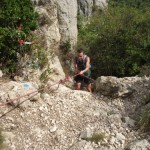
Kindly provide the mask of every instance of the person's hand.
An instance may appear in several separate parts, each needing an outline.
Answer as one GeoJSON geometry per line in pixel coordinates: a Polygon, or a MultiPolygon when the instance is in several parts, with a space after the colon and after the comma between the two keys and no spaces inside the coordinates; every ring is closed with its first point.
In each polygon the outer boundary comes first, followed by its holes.
{"type": "Polygon", "coordinates": [[[82,75],[83,75],[84,71],[80,71],[79,74],[82,75]]]}

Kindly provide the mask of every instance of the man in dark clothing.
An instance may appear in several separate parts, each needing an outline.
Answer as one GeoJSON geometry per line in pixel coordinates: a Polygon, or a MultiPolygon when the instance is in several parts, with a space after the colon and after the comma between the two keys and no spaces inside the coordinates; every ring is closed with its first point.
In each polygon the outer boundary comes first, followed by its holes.
{"type": "Polygon", "coordinates": [[[80,90],[81,86],[81,84],[83,81],[86,85],[87,83],[87,89],[89,92],[93,92],[91,90],[91,83],[89,78],[90,76],[90,58],[86,55],[84,53],[83,49],[78,49],[77,54],[77,55],[74,60],[75,73],[78,74],[74,79],[76,82],[76,89],[79,90],[80,90]]]}

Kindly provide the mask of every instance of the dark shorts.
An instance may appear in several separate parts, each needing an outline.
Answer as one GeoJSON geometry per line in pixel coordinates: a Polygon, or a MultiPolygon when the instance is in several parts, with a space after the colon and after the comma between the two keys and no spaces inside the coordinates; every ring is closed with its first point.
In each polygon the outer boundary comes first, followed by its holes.
{"type": "MultiPolygon", "coordinates": [[[[90,84],[91,82],[91,80],[83,76],[79,75],[77,76],[73,79],[77,82],[75,83],[82,83],[82,82],[86,84],[90,84]]],[[[91,76],[86,76],[89,77],[91,76]]]]}

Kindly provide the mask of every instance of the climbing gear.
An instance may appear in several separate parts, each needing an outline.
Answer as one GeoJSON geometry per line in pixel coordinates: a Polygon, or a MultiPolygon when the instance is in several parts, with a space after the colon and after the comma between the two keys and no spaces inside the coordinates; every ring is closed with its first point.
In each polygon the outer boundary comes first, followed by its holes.
{"type": "Polygon", "coordinates": [[[35,42],[26,42],[20,39],[20,40],[17,41],[21,44],[29,44],[27,45],[35,44],[35,42]]]}
{"type": "Polygon", "coordinates": [[[83,74],[84,77],[91,80],[93,82],[95,82],[95,80],[83,74]]]}

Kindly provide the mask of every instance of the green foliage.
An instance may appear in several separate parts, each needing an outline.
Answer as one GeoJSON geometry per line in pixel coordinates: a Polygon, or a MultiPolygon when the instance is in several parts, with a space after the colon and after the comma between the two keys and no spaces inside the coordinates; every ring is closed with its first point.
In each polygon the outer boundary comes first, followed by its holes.
{"type": "Polygon", "coordinates": [[[148,95],[144,98],[143,99],[143,104],[145,105],[149,103],[150,103],[150,94],[148,95]]]}
{"type": "Polygon", "coordinates": [[[109,4],[113,6],[122,6],[127,5],[127,6],[136,8],[143,9],[150,7],[150,1],[148,0],[109,0],[109,4]]]}
{"type": "Polygon", "coordinates": [[[42,49],[38,48],[37,50],[33,52],[33,54],[34,58],[32,58],[33,62],[32,63],[33,68],[36,68],[34,69],[38,68],[43,69],[46,64],[48,64],[48,60],[47,56],[46,51],[45,51],[42,49]],[[33,63],[36,62],[35,64],[33,63]]]}
{"type": "Polygon", "coordinates": [[[147,95],[147,96],[142,99],[143,108],[144,108],[142,112],[139,116],[138,125],[141,130],[146,131],[150,131],[150,104],[149,106],[150,102],[150,94],[147,95]]]}
{"type": "Polygon", "coordinates": [[[1,0],[0,3],[0,58],[2,66],[2,70],[7,73],[11,72],[15,72],[18,68],[17,67],[19,61],[18,59],[18,55],[22,56],[22,57],[31,50],[31,46],[21,46],[18,42],[19,39],[26,40],[31,40],[30,30],[35,30],[37,27],[37,19],[38,15],[34,10],[31,0],[12,0],[14,1],[6,0],[1,0]],[[19,25],[23,25],[22,26],[21,30],[17,30],[19,29],[17,28],[19,25]]]}
{"type": "Polygon", "coordinates": [[[88,17],[86,17],[83,15],[78,14],[77,17],[77,26],[78,30],[82,29],[86,24],[87,21],[88,23],[88,17]]]}
{"type": "Polygon", "coordinates": [[[100,134],[95,133],[91,136],[93,137],[87,138],[83,138],[83,140],[90,141],[95,143],[98,144],[98,142],[99,142],[103,140],[104,140],[105,136],[105,134],[103,133],[98,133],[100,134]]]}
{"type": "Polygon", "coordinates": [[[65,52],[65,54],[71,51],[71,47],[70,40],[66,40],[68,41],[63,42],[60,47],[63,51],[64,54],[65,52]]]}
{"type": "Polygon", "coordinates": [[[144,131],[150,131],[150,108],[148,109],[147,109],[141,114],[139,122],[140,128],[144,131]]]}
{"type": "Polygon", "coordinates": [[[141,68],[139,76],[145,76],[143,75],[150,76],[150,65],[148,66],[142,66],[142,68],[141,68]]]}
{"type": "Polygon", "coordinates": [[[53,71],[49,66],[45,71],[41,74],[40,79],[43,83],[46,83],[48,80],[49,75],[54,72],[53,71]]]}
{"type": "Polygon", "coordinates": [[[150,58],[150,30],[149,26],[150,22],[150,11],[148,10],[144,12],[141,10],[132,7],[122,6],[123,7],[118,6],[114,7],[110,6],[102,12],[99,12],[92,17],[87,25],[83,27],[79,30],[78,45],[79,47],[83,47],[91,58],[93,69],[92,75],[96,77],[103,75],[112,75],[121,77],[124,76],[131,76],[135,75],[139,73],[142,66],[149,66],[150,58]]]}

